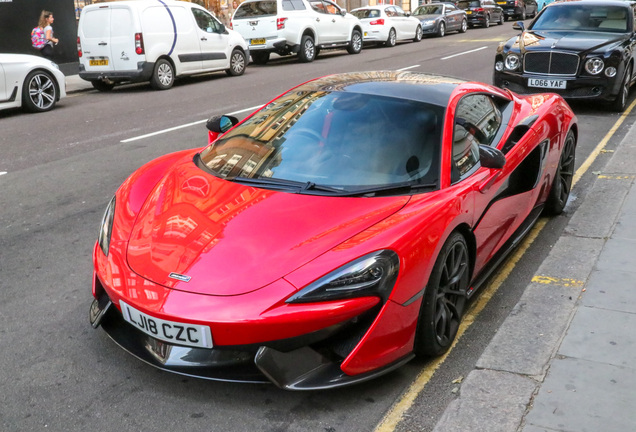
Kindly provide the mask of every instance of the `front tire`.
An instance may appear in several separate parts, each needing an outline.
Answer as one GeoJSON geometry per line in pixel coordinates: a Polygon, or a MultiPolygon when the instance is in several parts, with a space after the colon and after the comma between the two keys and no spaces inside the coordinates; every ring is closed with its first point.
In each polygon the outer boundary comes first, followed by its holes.
{"type": "Polygon", "coordinates": [[[483,27],[485,28],[489,28],[490,26],[490,15],[486,15],[485,23],[484,23],[483,27]]]}
{"type": "Polygon", "coordinates": [[[175,78],[175,73],[174,69],[172,65],[168,60],[164,59],[159,59],[156,63],[150,82],[153,89],[158,90],[165,90],[169,89],[173,86],[175,78]]]}
{"type": "Polygon", "coordinates": [[[266,64],[269,60],[270,54],[269,52],[253,51],[250,52],[250,53],[252,60],[255,64],[262,65],[266,64]]]}
{"type": "Polygon", "coordinates": [[[29,112],[44,112],[53,109],[58,99],[58,90],[57,85],[53,77],[47,71],[32,71],[26,78],[23,85],[22,94],[22,105],[23,109],[29,112]]]}
{"type": "Polygon", "coordinates": [[[242,75],[245,71],[247,61],[245,53],[239,49],[235,49],[232,53],[230,59],[230,67],[226,71],[227,75],[232,76],[238,76],[242,75]]]}
{"type": "Polygon", "coordinates": [[[467,20],[463,18],[460,30],[460,33],[464,33],[466,32],[468,27],[467,20]]]}
{"type": "Polygon", "coordinates": [[[394,47],[396,44],[396,33],[395,29],[391,28],[389,32],[389,34],[385,44],[386,47],[394,47]]]}
{"type": "Polygon", "coordinates": [[[503,25],[504,23],[504,14],[501,14],[498,22],[498,25],[503,25]]]}
{"type": "Polygon", "coordinates": [[[621,87],[619,93],[614,101],[612,102],[611,107],[612,111],[619,112],[623,112],[626,107],[630,89],[632,68],[629,66],[625,74],[621,83],[621,87]]]}
{"type": "Polygon", "coordinates": [[[361,51],[363,42],[361,33],[357,30],[353,30],[351,38],[351,40],[348,47],[347,48],[348,53],[351,54],[359,54],[361,51]]]}
{"type": "Polygon", "coordinates": [[[441,355],[450,349],[458,330],[466,302],[466,298],[470,280],[470,262],[467,244],[463,235],[455,231],[446,241],[441,250],[436,262],[425,290],[419,317],[414,349],[415,355],[428,357],[441,355]]]}
{"type": "Polygon", "coordinates": [[[308,63],[313,61],[316,56],[316,49],[313,37],[309,35],[304,35],[301,40],[300,50],[298,53],[299,60],[304,63],[308,63]]]}
{"type": "Polygon", "coordinates": [[[97,90],[101,92],[107,92],[111,91],[114,87],[115,83],[111,81],[97,80],[92,80],[91,83],[93,87],[97,90]]]}
{"type": "Polygon", "coordinates": [[[445,33],[445,24],[444,22],[440,22],[438,31],[437,33],[438,37],[444,37],[445,33]]]}
{"type": "Polygon", "coordinates": [[[545,207],[545,214],[554,216],[562,213],[567,203],[570,193],[574,172],[575,162],[576,140],[574,133],[570,130],[567,134],[559,160],[559,162],[545,207]]]}
{"type": "Polygon", "coordinates": [[[419,25],[417,26],[415,36],[413,40],[415,42],[419,42],[422,40],[423,36],[423,31],[421,25],[419,25]]]}

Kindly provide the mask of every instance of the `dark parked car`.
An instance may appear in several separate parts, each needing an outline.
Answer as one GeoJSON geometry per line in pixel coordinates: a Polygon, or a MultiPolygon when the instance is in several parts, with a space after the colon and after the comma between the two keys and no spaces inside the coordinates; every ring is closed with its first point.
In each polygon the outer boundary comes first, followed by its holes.
{"type": "Polygon", "coordinates": [[[501,25],[504,23],[505,17],[503,9],[494,2],[494,0],[462,0],[457,3],[457,8],[465,10],[466,14],[467,14],[468,26],[472,28],[476,25],[482,26],[488,28],[492,22],[501,25]]]}
{"type": "Polygon", "coordinates": [[[559,94],[568,99],[589,99],[609,102],[614,110],[621,112],[625,109],[629,90],[634,80],[634,51],[636,44],[634,29],[634,3],[614,0],[583,0],[572,2],[554,3],[542,10],[536,19],[525,29],[520,24],[521,34],[512,38],[498,47],[495,60],[494,85],[521,93],[541,92],[548,90],[559,94]]]}
{"type": "Polygon", "coordinates": [[[510,19],[508,18],[524,20],[528,17],[535,17],[538,12],[537,0],[503,0],[495,2],[504,10],[505,19],[510,19]]]}
{"type": "Polygon", "coordinates": [[[466,11],[459,9],[450,3],[436,3],[420,6],[411,15],[420,20],[422,29],[424,35],[429,34],[433,34],[442,37],[449,31],[458,31],[462,33],[466,32],[468,24],[466,11]]]}

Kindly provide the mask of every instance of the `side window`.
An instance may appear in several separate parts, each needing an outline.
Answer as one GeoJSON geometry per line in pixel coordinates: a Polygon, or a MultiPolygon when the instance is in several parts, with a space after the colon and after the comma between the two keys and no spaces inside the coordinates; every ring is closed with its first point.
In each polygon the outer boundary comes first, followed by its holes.
{"type": "Polygon", "coordinates": [[[329,1],[323,1],[325,8],[327,11],[327,13],[334,15],[339,15],[340,13],[340,11],[338,7],[333,3],[329,1]]]}
{"type": "Polygon", "coordinates": [[[387,16],[388,17],[394,17],[398,15],[393,7],[389,7],[385,9],[385,13],[387,16]]]}
{"type": "Polygon", "coordinates": [[[458,104],[455,114],[453,141],[453,162],[451,178],[453,182],[459,181],[470,172],[479,162],[479,144],[490,145],[501,125],[502,117],[501,112],[490,96],[482,94],[475,94],[464,97],[458,104]]]}
{"type": "Polygon", "coordinates": [[[395,6],[396,13],[398,17],[405,17],[406,15],[404,11],[399,6],[395,6]]]}
{"type": "Polygon", "coordinates": [[[198,9],[191,9],[198,27],[202,30],[208,33],[220,33],[220,24],[213,16],[206,12],[198,9]]]}
{"type": "Polygon", "coordinates": [[[305,5],[302,0],[283,0],[282,5],[283,10],[287,11],[296,10],[304,10],[306,9],[305,5]]]}
{"type": "Polygon", "coordinates": [[[310,4],[313,10],[319,13],[327,14],[327,10],[326,10],[325,6],[322,1],[318,0],[316,1],[311,1],[310,4]]]}

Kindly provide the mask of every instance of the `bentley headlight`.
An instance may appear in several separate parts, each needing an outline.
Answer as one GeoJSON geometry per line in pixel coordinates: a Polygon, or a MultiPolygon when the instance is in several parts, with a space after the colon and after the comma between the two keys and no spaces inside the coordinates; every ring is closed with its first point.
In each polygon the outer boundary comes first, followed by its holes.
{"type": "Polygon", "coordinates": [[[421,22],[423,23],[422,24],[426,26],[430,26],[435,24],[435,20],[425,20],[421,22]]]}
{"type": "Polygon", "coordinates": [[[597,75],[602,72],[602,71],[604,67],[604,63],[602,59],[598,58],[594,57],[596,58],[591,58],[586,61],[585,65],[585,69],[589,74],[593,75],[597,75]]]}
{"type": "Polygon", "coordinates": [[[113,222],[115,210],[115,197],[113,197],[109,203],[103,216],[99,233],[98,238],[98,243],[103,253],[108,256],[110,240],[111,238],[113,222]]]}
{"type": "Polygon", "coordinates": [[[503,70],[504,66],[503,62],[499,60],[500,61],[496,61],[495,66],[495,70],[499,72],[501,72],[503,70]]]}
{"type": "Polygon", "coordinates": [[[518,69],[520,65],[520,57],[516,54],[508,54],[508,55],[505,59],[504,65],[505,64],[505,69],[513,71],[518,69]]]}
{"type": "Polygon", "coordinates": [[[607,67],[605,71],[605,75],[610,78],[614,77],[617,73],[617,69],[614,67],[610,67],[607,67]]]}
{"type": "Polygon", "coordinates": [[[380,296],[384,302],[388,299],[397,278],[399,267],[399,259],[396,253],[390,250],[381,250],[369,254],[350,262],[312,283],[288,299],[286,303],[299,303],[318,302],[368,296],[380,296]]]}

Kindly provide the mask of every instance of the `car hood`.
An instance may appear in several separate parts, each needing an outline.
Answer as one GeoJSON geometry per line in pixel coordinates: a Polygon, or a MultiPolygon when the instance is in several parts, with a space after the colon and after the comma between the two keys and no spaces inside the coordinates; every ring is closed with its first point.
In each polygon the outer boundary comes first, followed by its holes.
{"type": "Polygon", "coordinates": [[[423,15],[414,15],[414,17],[421,21],[428,20],[435,20],[441,18],[441,16],[437,14],[425,14],[423,15]]]}
{"type": "Polygon", "coordinates": [[[210,295],[239,295],[262,288],[399,210],[408,202],[409,196],[370,198],[325,197],[266,190],[222,180],[203,171],[191,161],[176,166],[167,172],[148,197],[139,214],[131,232],[127,253],[127,259],[132,271],[157,284],[184,291],[210,295]]]}
{"type": "Polygon", "coordinates": [[[547,49],[582,52],[591,52],[603,47],[608,48],[625,40],[627,36],[620,34],[614,34],[598,32],[576,32],[554,31],[534,31],[530,30],[524,32],[520,37],[511,41],[514,48],[520,49],[522,52],[533,51],[543,51],[547,49]]]}

